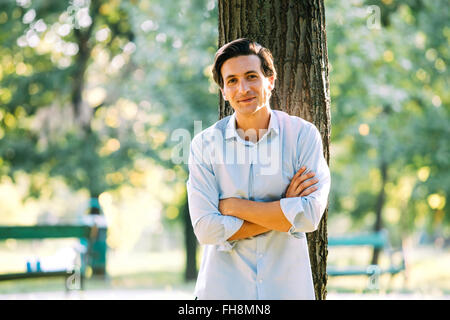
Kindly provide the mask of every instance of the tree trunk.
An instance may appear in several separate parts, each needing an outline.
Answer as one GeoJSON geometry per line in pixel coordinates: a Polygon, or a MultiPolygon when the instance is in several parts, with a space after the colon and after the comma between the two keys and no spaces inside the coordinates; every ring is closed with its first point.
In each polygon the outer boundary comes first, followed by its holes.
{"type": "Polygon", "coordinates": [[[182,215],[183,223],[185,230],[184,229],[185,239],[186,259],[184,279],[186,281],[196,280],[197,276],[197,261],[196,256],[197,246],[197,242],[191,222],[189,211],[187,197],[186,201],[182,208],[182,215]]]}
{"type": "MultiPolygon", "coordinates": [[[[328,63],[325,24],[324,0],[296,1],[245,0],[219,0],[219,47],[237,38],[246,37],[254,40],[271,50],[275,60],[275,65],[277,72],[277,79],[271,100],[271,109],[284,111],[292,115],[298,116],[315,124],[321,134],[323,141],[325,159],[329,162],[329,148],[331,124],[328,71],[328,63]]],[[[327,277],[326,270],[327,248],[327,211],[326,209],[318,230],[307,235],[316,299],[321,300],[326,299],[326,289],[327,277]]],[[[233,110],[219,94],[220,103],[219,108],[219,119],[231,114],[233,110]]]]}
{"type": "Polygon", "coordinates": [[[79,50],[75,58],[72,87],[71,100],[75,119],[81,126],[86,133],[89,134],[91,130],[90,123],[90,118],[83,119],[82,114],[82,95],[86,81],[85,76],[92,50],[92,46],[89,42],[91,38],[97,16],[99,13],[101,2],[99,1],[94,1],[90,6],[89,13],[91,17],[92,21],[91,25],[84,30],[75,28],[74,33],[78,46],[79,50]]]}
{"type": "MultiPolygon", "coordinates": [[[[382,160],[380,167],[381,179],[381,185],[377,200],[375,211],[376,215],[376,219],[374,229],[375,233],[376,232],[380,231],[383,227],[382,214],[382,210],[384,206],[386,196],[385,195],[385,186],[387,182],[387,172],[388,166],[386,161],[382,160]]],[[[371,264],[378,264],[378,260],[380,249],[378,248],[374,248],[372,258],[371,264]]]]}
{"type": "MultiPolygon", "coordinates": [[[[90,26],[84,29],[74,28],[74,35],[77,42],[79,51],[75,57],[75,62],[73,67],[71,99],[74,119],[80,126],[84,134],[84,140],[89,141],[92,139],[91,118],[83,118],[82,105],[83,100],[82,95],[85,86],[87,69],[92,50],[92,46],[89,42],[93,32],[97,16],[101,5],[101,1],[94,1],[90,6],[89,12],[92,21],[90,26]]],[[[93,276],[106,277],[106,235],[104,230],[99,237],[99,230],[94,227],[92,235],[96,240],[90,244],[89,253],[91,257],[90,263],[92,268],[93,276]]],[[[97,190],[91,190],[94,188],[89,188],[91,197],[90,199],[89,212],[90,215],[97,215],[102,216],[98,199],[100,192],[97,190]]],[[[93,166],[88,170],[95,170],[97,166],[93,166]]]]}
{"type": "MultiPolygon", "coordinates": [[[[385,189],[388,179],[388,165],[389,161],[386,159],[385,146],[386,142],[389,138],[386,130],[383,130],[380,135],[379,140],[379,144],[378,148],[380,151],[380,156],[379,158],[380,162],[379,166],[381,178],[381,183],[380,190],[378,195],[375,209],[376,219],[374,227],[374,231],[376,232],[380,231],[383,227],[383,223],[382,214],[384,205],[386,201],[386,196],[385,189]]],[[[390,105],[383,105],[383,111],[381,114],[380,121],[384,124],[387,119],[392,109],[390,105]]],[[[378,264],[378,261],[380,250],[379,248],[374,248],[372,258],[371,264],[378,264]]]]}

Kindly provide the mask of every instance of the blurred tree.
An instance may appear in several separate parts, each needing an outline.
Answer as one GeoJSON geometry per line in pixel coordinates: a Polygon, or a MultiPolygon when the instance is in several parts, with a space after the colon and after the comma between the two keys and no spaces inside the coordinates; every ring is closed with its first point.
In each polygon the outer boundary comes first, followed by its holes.
{"type": "MultiPolygon", "coordinates": [[[[16,3],[12,1],[2,2],[1,14],[4,33],[1,39],[2,65],[6,68],[2,75],[2,134],[5,138],[0,141],[3,163],[3,174],[7,174],[14,178],[14,171],[23,170],[30,172],[46,172],[50,175],[62,175],[74,189],[87,187],[92,197],[96,197],[107,188],[117,184],[106,181],[105,177],[108,172],[113,172],[129,162],[127,154],[127,145],[119,151],[123,156],[110,155],[117,150],[106,150],[107,156],[97,153],[105,141],[101,141],[100,135],[92,131],[91,124],[93,112],[105,102],[102,93],[82,99],[82,95],[87,82],[86,71],[92,60],[92,51],[95,46],[102,46],[111,55],[122,54],[124,44],[133,40],[133,35],[128,31],[126,14],[117,5],[109,4],[105,1],[95,1],[89,6],[90,1],[64,2],[52,3],[47,1],[34,2],[23,0],[16,3]],[[108,30],[109,41],[103,45],[99,39],[98,30],[108,30]],[[73,112],[66,112],[70,104],[73,112]],[[116,27],[120,21],[121,28],[116,27]]],[[[39,196],[39,190],[32,188],[31,196],[39,196]]],[[[108,147],[115,148],[112,142],[108,147]]]]}
{"type": "MultiPolygon", "coordinates": [[[[334,157],[332,157],[333,179],[330,208],[333,213],[350,214],[356,228],[368,229],[366,225],[371,224],[373,229],[389,228],[400,239],[400,233],[409,233],[418,228],[448,233],[450,219],[448,213],[449,174],[450,154],[447,139],[449,133],[448,90],[449,30],[447,26],[448,14],[444,1],[426,2],[418,0],[402,1],[355,1],[348,2],[327,1],[327,21],[331,70],[330,74],[333,118],[333,132],[332,136],[334,157]]],[[[374,251],[373,262],[377,261],[377,252],[374,251]]]]}
{"type": "MultiPolygon", "coordinates": [[[[323,1],[319,0],[306,2],[292,2],[288,3],[267,1],[231,1],[219,0],[219,47],[237,38],[246,37],[254,40],[270,49],[274,57],[277,76],[275,88],[271,98],[271,107],[303,118],[315,124],[321,133],[323,141],[325,159],[329,161],[330,110],[327,48],[325,28],[325,10],[323,1]]],[[[311,264],[315,289],[316,299],[321,300],[326,298],[327,221],[327,209],[317,231],[307,234],[311,264]]],[[[220,119],[232,113],[233,109],[226,103],[220,95],[220,119]]]]}
{"type": "MultiPolygon", "coordinates": [[[[175,171],[177,178],[166,182],[175,188],[181,182],[184,186],[187,169],[186,163],[174,165],[169,156],[174,144],[168,138],[175,129],[184,128],[193,133],[193,119],[213,123],[218,117],[214,113],[215,99],[208,80],[207,65],[211,64],[217,37],[217,18],[214,1],[199,0],[190,2],[110,1],[33,2],[25,0],[1,2],[0,25],[1,59],[0,77],[2,84],[0,95],[0,162],[1,174],[13,177],[16,171],[31,173],[43,173],[49,176],[62,176],[74,190],[86,188],[94,199],[104,191],[128,184],[136,186],[143,169],[138,162],[149,157],[153,163],[175,171]]],[[[186,279],[196,278],[196,243],[185,208],[186,200],[182,195],[175,203],[166,203],[167,221],[185,221],[187,256],[186,279]]],[[[30,186],[30,196],[39,197],[43,182],[37,178],[30,186]]]]}
{"type": "MultiPolygon", "coordinates": [[[[1,95],[0,154],[2,175],[8,175],[14,180],[16,171],[24,171],[32,175],[29,197],[39,197],[42,185],[33,179],[35,173],[45,174],[49,177],[61,175],[74,190],[86,188],[93,200],[90,213],[100,213],[95,204],[100,194],[109,188],[115,188],[127,182],[122,177],[133,168],[133,154],[143,146],[131,137],[122,138],[120,130],[109,130],[110,124],[93,128],[95,112],[106,103],[115,104],[114,95],[109,100],[98,79],[88,80],[88,71],[94,64],[94,51],[103,51],[108,56],[114,56],[109,67],[119,69],[118,65],[129,57],[127,50],[133,39],[127,14],[119,5],[119,1],[76,1],[55,3],[48,1],[33,2],[26,0],[4,2],[0,4],[1,43],[0,52],[1,59],[0,76],[2,82],[1,95]]],[[[129,102],[124,108],[134,108],[129,102]]]]}
{"type": "Polygon", "coordinates": [[[152,127],[165,135],[157,151],[160,156],[159,164],[176,171],[176,179],[166,182],[175,190],[181,184],[183,188],[177,202],[166,202],[165,211],[165,220],[168,224],[181,223],[183,227],[186,256],[185,281],[197,279],[197,241],[193,231],[188,210],[185,186],[188,171],[187,162],[190,139],[180,142],[175,133],[180,131],[189,132],[191,138],[200,131],[213,124],[217,119],[216,90],[214,86],[210,71],[217,44],[217,8],[214,1],[196,0],[176,2],[163,1],[157,2],[141,1],[138,5],[126,4],[127,11],[134,17],[132,29],[136,36],[136,50],[133,56],[128,79],[117,79],[118,83],[117,89],[121,96],[128,97],[141,106],[151,102],[151,114],[161,116],[161,122],[152,127]],[[174,162],[173,154],[179,152],[184,161],[174,162]],[[198,121],[199,127],[194,129],[194,121],[198,121]],[[183,150],[176,149],[183,142],[183,150]]]}

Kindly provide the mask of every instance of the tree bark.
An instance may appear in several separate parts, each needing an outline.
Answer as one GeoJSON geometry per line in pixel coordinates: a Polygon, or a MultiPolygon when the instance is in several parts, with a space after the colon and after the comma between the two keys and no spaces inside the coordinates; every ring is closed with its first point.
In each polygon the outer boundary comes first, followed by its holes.
{"type": "MultiPolygon", "coordinates": [[[[375,207],[375,212],[376,218],[374,228],[375,233],[383,229],[383,210],[386,200],[386,194],[385,190],[388,179],[388,172],[389,164],[385,150],[386,146],[386,142],[389,138],[386,130],[382,130],[379,139],[379,145],[378,149],[380,150],[379,162],[379,167],[381,178],[381,183],[380,190],[378,194],[377,201],[375,207]]],[[[387,120],[392,109],[390,105],[384,105],[380,120],[383,122],[387,120]]],[[[378,261],[380,252],[380,248],[374,248],[372,257],[371,264],[378,264],[378,261]]]]}
{"type": "Polygon", "coordinates": [[[186,201],[182,208],[182,217],[183,221],[185,238],[184,237],[186,253],[184,280],[187,281],[195,280],[197,277],[197,261],[196,256],[197,246],[197,242],[191,222],[189,211],[187,197],[186,201]]]}
{"type": "Polygon", "coordinates": [[[82,111],[82,93],[84,89],[85,81],[86,81],[85,76],[92,50],[92,46],[89,42],[92,34],[101,3],[100,1],[94,1],[90,7],[89,11],[92,21],[90,26],[85,30],[75,28],[74,33],[79,49],[79,50],[75,58],[72,87],[71,100],[75,119],[81,126],[88,135],[91,131],[90,122],[91,119],[82,119],[81,115],[82,111]]]}
{"type": "MultiPolygon", "coordinates": [[[[329,164],[329,150],[331,123],[327,49],[325,25],[325,14],[323,0],[296,1],[246,0],[218,0],[219,18],[219,47],[237,38],[246,37],[254,40],[271,50],[274,57],[277,74],[277,79],[271,99],[271,109],[284,111],[292,115],[298,116],[315,124],[322,135],[325,158],[329,164]]],[[[326,270],[327,248],[327,211],[326,209],[323,218],[317,231],[307,234],[309,251],[315,289],[316,299],[321,300],[326,299],[326,291],[327,277],[326,270]]],[[[219,119],[231,114],[233,110],[219,94],[219,119]]]]}
{"type": "MultiPolygon", "coordinates": [[[[377,200],[375,211],[376,215],[376,219],[374,229],[375,233],[379,231],[383,228],[382,211],[385,203],[386,196],[385,192],[385,188],[387,181],[387,174],[388,166],[386,161],[382,160],[380,165],[381,181],[381,185],[377,200]]],[[[378,261],[380,250],[379,248],[374,248],[372,258],[371,264],[378,264],[378,261]]]]}
{"type": "MultiPolygon", "coordinates": [[[[92,46],[89,42],[93,31],[101,3],[100,1],[94,1],[90,7],[90,14],[92,21],[91,25],[85,30],[74,28],[74,35],[78,45],[79,50],[75,58],[75,62],[73,67],[71,100],[75,120],[80,126],[84,134],[84,140],[89,141],[92,137],[91,122],[90,118],[83,119],[82,114],[82,104],[83,100],[82,95],[85,86],[87,69],[92,50],[92,46]]],[[[106,277],[106,256],[101,253],[106,251],[99,250],[99,247],[107,245],[96,240],[90,249],[92,271],[94,276],[106,277]]],[[[94,215],[101,215],[100,208],[98,204],[99,190],[89,189],[91,197],[90,201],[89,214],[94,215]]],[[[93,166],[88,170],[95,170],[97,166],[93,166]]]]}

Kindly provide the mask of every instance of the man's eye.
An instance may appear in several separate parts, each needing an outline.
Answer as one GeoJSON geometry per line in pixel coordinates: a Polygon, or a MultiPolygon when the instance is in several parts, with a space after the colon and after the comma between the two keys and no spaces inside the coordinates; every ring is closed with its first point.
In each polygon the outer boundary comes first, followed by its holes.
{"type": "Polygon", "coordinates": [[[232,84],[233,83],[237,81],[234,79],[230,79],[228,82],[228,84],[232,84]]]}
{"type": "Polygon", "coordinates": [[[257,78],[257,76],[253,74],[254,75],[249,75],[248,77],[249,79],[253,79],[257,78]]]}

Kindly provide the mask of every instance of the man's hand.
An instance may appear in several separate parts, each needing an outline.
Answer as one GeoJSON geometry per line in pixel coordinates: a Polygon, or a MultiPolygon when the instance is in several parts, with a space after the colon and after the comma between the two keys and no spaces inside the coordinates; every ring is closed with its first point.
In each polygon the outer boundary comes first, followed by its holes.
{"type": "Polygon", "coordinates": [[[233,213],[238,205],[238,202],[242,199],[236,198],[228,198],[220,200],[219,201],[219,210],[222,215],[233,215],[233,213]]]}
{"type": "Polygon", "coordinates": [[[290,184],[287,189],[285,197],[287,198],[292,197],[306,196],[317,190],[316,186],[310,187],[318,182],[318,178],[311,179],[316,173],[311,172],[304,174],[306,167],[302,167],[293,177],[290,184]]]}

